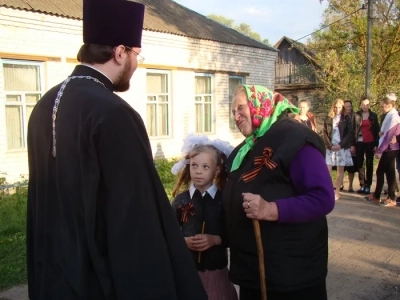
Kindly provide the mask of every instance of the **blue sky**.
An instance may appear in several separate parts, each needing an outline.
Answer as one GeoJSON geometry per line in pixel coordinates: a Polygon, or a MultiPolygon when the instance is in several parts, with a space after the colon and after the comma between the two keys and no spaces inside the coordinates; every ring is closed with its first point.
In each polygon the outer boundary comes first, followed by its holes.
{"type": "MultiPolygon", "coordinates": [[[[284,35],[296,40],[318,29],[322,19],[323,12],[327,5],[327,1],[323,1],[321,5],[319,0],[246,0],[242,1],[222,0],[174,0],[178,3],[206,16],[212,14],[222,15],[230,19],[234,19],[236,24],[245,23],[249,24],[253,30],[259,33],[263,39],[267,38],[270,42],[273,45],[284,35]]],[[[304,43],[308,40],[306,38],[299,41],[304,43]]]]}

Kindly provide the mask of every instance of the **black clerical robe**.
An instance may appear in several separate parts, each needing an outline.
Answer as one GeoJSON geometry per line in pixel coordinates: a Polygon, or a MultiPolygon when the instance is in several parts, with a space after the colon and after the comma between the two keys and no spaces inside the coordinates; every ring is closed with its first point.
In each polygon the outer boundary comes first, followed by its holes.
{"type": "Polygon", "coordinates": [[[54,103],[61,85],[56,86],[46,93],[35,107],[31,115],[28,128],[29,182],[27,222],[27,252],[29,295],[31,300],[44,299],[54,300],[93,299],[136,299],[140,300],[207,299],[190,253],[185,243],[154,165],[149,140],[141,117],[133,108],[112,91],[112,83],[101,73],[89,67],[81,65],[76,67],[71,76],[87,76],[70,80],[63,92],[58,109],[56,121],[56,157],[53,156],[52,117],[54,103]]]}

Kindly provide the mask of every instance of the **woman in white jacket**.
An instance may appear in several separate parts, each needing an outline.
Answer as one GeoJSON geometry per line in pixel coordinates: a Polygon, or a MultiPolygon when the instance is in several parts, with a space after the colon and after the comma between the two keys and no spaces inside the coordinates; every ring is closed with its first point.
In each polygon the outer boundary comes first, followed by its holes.
{"type": "Polygon", "coordinates": [[[380,106],[383,114],[386,114],[381,126],[379,143],[375,155],[376,158],[380,159],[376,172],[377,179],[376,182],[375,192],[365,198],[367,202],[375,203],[384,206],[396,206],[396,197],[395,193],[396,177],[395,164],[396,158],[399,152],[399,143],[395,140],[396,136],[400,134],[400,119],[399,114],[395,107],[397,98],[394,94],[389,94],[381,100],[380,106]],[[384,183],[384,176],[386,175],[388,186],[388,198],[380,201],[380,197],[384,183]]]}

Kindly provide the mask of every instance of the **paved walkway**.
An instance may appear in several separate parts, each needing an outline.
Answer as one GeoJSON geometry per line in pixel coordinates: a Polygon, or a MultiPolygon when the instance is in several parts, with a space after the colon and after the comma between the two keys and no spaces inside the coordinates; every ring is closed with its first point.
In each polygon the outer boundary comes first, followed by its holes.
{"type": "Polygon", "coordinates": [[[400,207],[382,207],[364,202],[362,196],[355,193],[342,193],[340,200],[336,204],[334,211],[328,216],[329,228],[329,271],[327,283],[329,299],[354,300],[358,299],[373,300],[391,300],[400,299],[400,207]]]}
{"type": "MultiPolygon", "coordinates": [[[[362,196],[355,193],[347,193],[343,192],[332,213],[328,216],[329,228],[329,273],[327,281],[328,289],[328,299],[353,300],[400,300],[400,207],[387,208],[374,205],[364,202],[362,196]]],[[[0,300],[27,300],[26,286],[22,286],[0,293],[0,300]]]]}

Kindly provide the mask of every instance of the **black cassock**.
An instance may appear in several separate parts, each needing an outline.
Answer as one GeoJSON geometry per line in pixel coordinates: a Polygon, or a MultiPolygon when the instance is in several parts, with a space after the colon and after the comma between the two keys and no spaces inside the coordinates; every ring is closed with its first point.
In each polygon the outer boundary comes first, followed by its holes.
{"type": "Polygon", "coordinates": [[[56,157],[53,156],[52,119],[54,103],[61,85],[55,87],[45,94],[35,107],[30,118],[28,132],[29,182],[27,224],[27,250],[29,295],[31,300],[42,299],[60,300],[89,299],[133,299],[198,300],[207,299],[190,253],[186,245],[153,162],[149,140],[141,117],[131,106],[112,92],[112,84],[104,75],[89,67],[80,65],[76,67],[71,76],[87,76],[70,80],[63,92],[58,109],[56,121],[56,157]]]}

